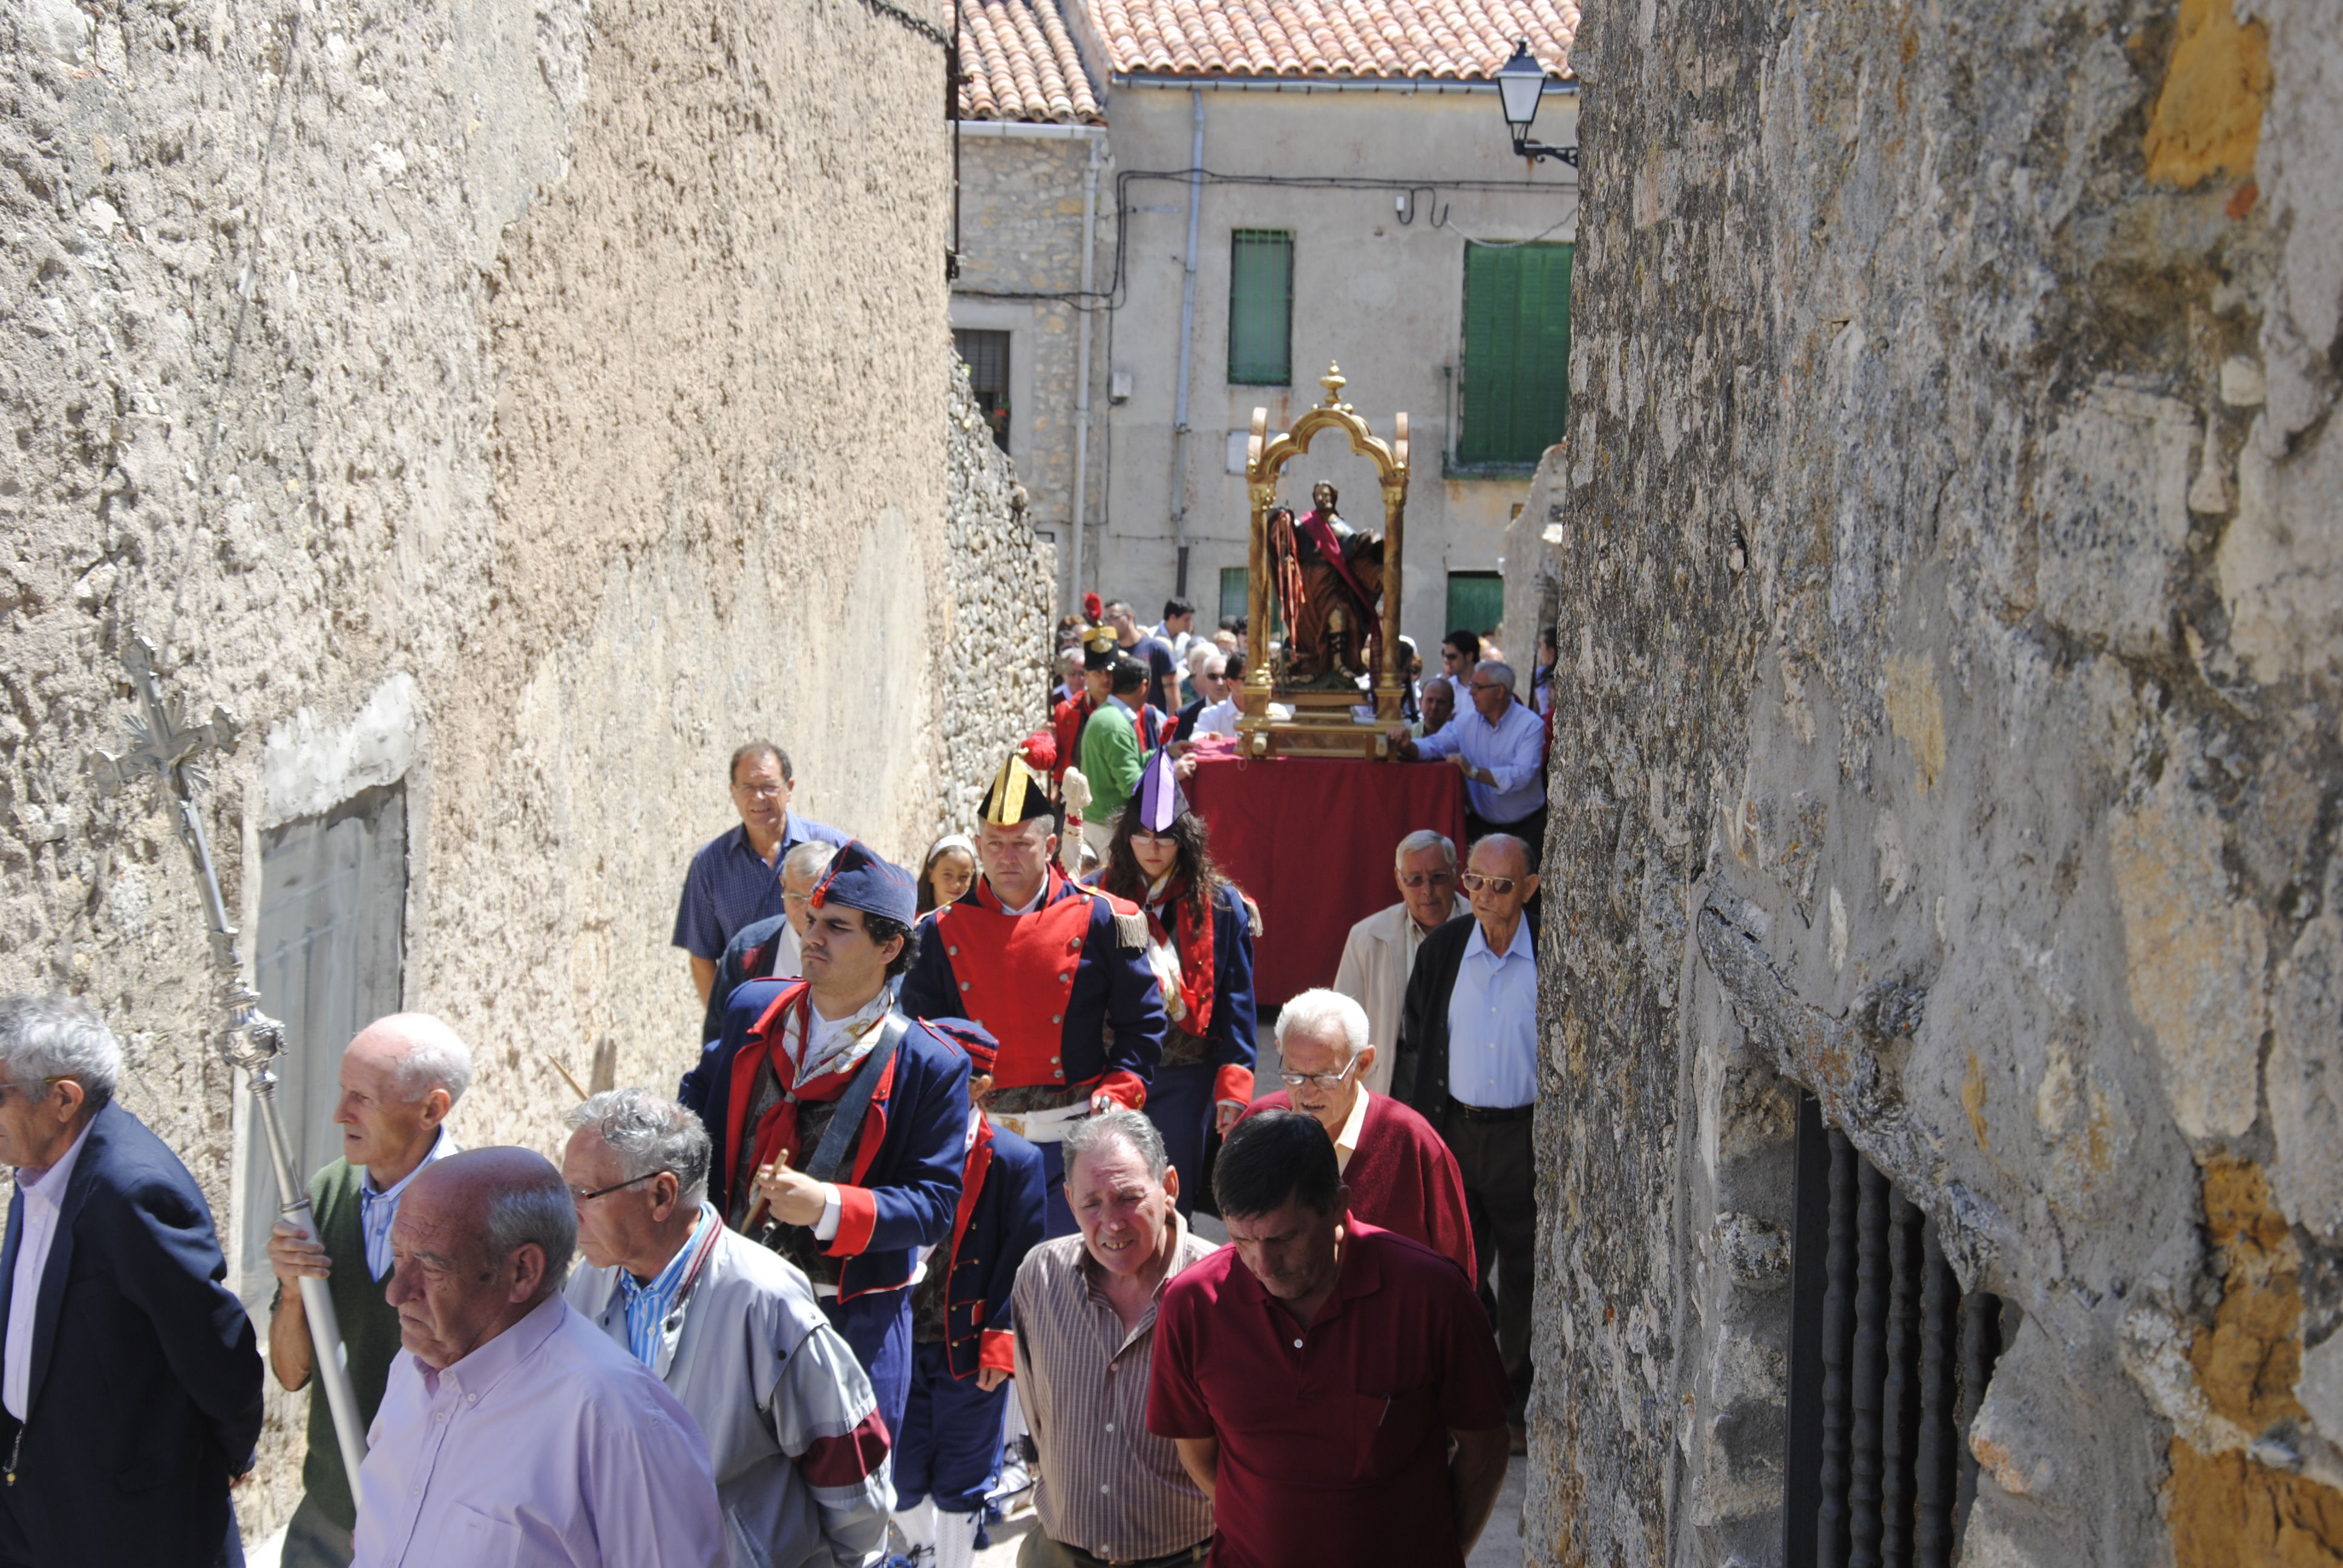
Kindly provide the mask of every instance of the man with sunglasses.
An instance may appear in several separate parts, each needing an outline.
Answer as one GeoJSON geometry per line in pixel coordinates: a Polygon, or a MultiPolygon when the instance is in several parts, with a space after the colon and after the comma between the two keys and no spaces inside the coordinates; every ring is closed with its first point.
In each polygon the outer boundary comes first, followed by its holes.
{"type": "Polygon", "coordinates": [[[1526,844],[1534,869],[1542,852],[1546,814],[1544,775],[1546,729],[1540,715],[1514,699],[1516,677],[1512,666],[1484,659],[1474,667],[1463,694],[1470,697],[1474,713],[1461,714],[1440,731],[1412,739],[1403,729],[1392,736],[1402,760],[1447,760],[1460,770],[1466,782],[1468,839],[1474,841],[1495,832],[1511,835],[1526,844]]]}
{"type": "Polygon", "coordinates": [[[1424,938],[1457,914],[1458,867],[1453,841],[1433,829],[1420,829],[1402,839],[1394,855],[1394,874],[1401,901],[1355,923],[1348,934],[1332,989],[1356,1001],[1365,1010],[1369,1038],[1378,1048],[1363,1071],[1364,1086],[1379,1094],[1389,1094],[1404,991],[1424,938]]]}
{"type": "Polygon", "coordinates": [[[878,1563],[887,1547],[890,1432],[880,1424],[870,1378],[822,1311],[803,1271],[727,1226],[706,1197],[713,1146],[703,1123],[690,1110],[639,1088],[603,1091],[572,1110],[561,1174],[575,1204],[583,1263],[564,1288],[569,1304],[655,1373],[693,1417],[706,1441],[730,1546],[729,1568],[831,1568],[878,1563]]]}
{"type": "Polygon", "coordinates": [[[1392,1093],[1418,1111],[1446,1141],[1462,1173],[1484,1305],[1495,1273],[1493,1314],[1512,1394],[1507,1415],[1516,1452],[1524,1452],[1523,1414],[1533,1372],[1529,1354],[1536,1231],[1532,1130],[1538,1080],[1538,990],[1535,920],[1529,910],[1539,884],[1526,844],[1509,834],[1493,834],[1473,844],[1462,883],[1472,910],[1423,940],[1403,1003],[1392,1093]]]}
{"type": "Polygon", "coordinates": [[[1318,989],[1302,992],[1282,1006],[1275,1028],[1283,1090],[1255,1101],[1245,1114],[1299,1109],[1317,1121],[1334,1144],[1339,1171],[1349,1191],[1349,1211],[1357,1219],[1414,1241],[1455,1261],[1468,1278],[1477,1278],[1466,1197],[1456,1161],[1439,1135],[1417,1111],[1368,1088],[1365,1081],[1381,1054],[1369,1035],[1367,1015],[1354,1000],[1336,990],[1318,989]]]}

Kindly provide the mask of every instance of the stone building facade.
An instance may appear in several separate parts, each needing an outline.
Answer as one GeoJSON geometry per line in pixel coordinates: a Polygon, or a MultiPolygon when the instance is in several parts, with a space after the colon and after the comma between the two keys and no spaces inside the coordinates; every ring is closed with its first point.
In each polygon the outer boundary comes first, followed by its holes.
{"type": "MultiPolygon", "coordinates": [[[[949,365],[945,270],[950,176],[940,27],[925,7],[808,0],[744,8],[685,0],[255,7],[32,1],[0,22],[11,342],[0,398],[14,433],[0,477],[0,988],[67,988],[103,1010],[133,1052],[125,1098],[196,1170],[238,1264],[271,1207],[241,1091],[210,1051],[206,945],[186,860],[150,787],[102,798],[84,759],[121,743],[130,702],[117,657],[134,633],[156,641],[170,682],[199,712],[222,702],[245,721],[241,742],[212,766],[205,806],[230,907],[249,937],[277,937],[263,989],[307,960],[354,965],[368,1003],[440,1012],[473,1043],[481,1070],[455,1122],[467,1141],[557,1147],[567,1068],[582,1081],[671,1086],[696,1050],[698,1010],[669,928],[689,855],[733,819],[723,772],[734,745],[768,735],[791,749],[802,809],[910,858],[945,824],[964,825],[980,779],[1042,709],[1049,562],[949,365]],[[332,955],[327,915],[348,915],[365,950],[332,955]]],[[[238,1494],[247,1530],[265,1534],[296,1495],[299,1398],[275,1400],[260,1483],[238,1494]]],[[[319,1151],[340,1038],[311,1040],[297,1121],[319,1151]]],[[[246,1268],[236,1282],[264,1309],[267,1282],[246,1268]]]]}
{"type": "Polygon", "coordinates": [[[2334,853],[2343,777],[2343,438],[2335,421],[2343,219],[2333,175],[2343,137],[2343,30],[2334,8],[2289,0],[1795,6],[1761,0],[1664,0],[1590,11],[1576,56],[1588,107],[1554,744],[1544,975],[1540,1308],[1528,1537],[1535,1559],[1567,1563],[1780,1563],[1803,1368],[1793,1339],[1812,1235],[1796,1212],[1799,1093],[1923,1216],[1964,1292],[1996,1303],[2000,1353],[1961,1440],[1975,1468],[1957,1560],[1971,1566],[2335,1563],[2343,1545],[2343,1162],[2336,1086],[2343,1067],[2343,863],[2334,853]]]}

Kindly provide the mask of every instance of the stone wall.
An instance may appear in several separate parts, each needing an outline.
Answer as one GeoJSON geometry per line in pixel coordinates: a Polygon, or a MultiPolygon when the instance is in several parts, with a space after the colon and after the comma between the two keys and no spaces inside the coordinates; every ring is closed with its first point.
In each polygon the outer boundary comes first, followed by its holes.
{"type": "Polygon", "coordinates": [[[1795,1084],[1939,1226],[1964,1286],[2002,1296],[2016,1326],[1968,1442],[1983,1470],[1961,1559],[1971,1565],[2330,1562],[2343,1556],[2343,1161],[2337,1153],[2343,874],[2337,867],[2343,445],[2334,423],[2343,285],[2343,31],[2332,8],[2288,0],[2113,0],[2059,9],[2002,0],[1800,8],[1766,0],[1657,0],[1589,11],[1575,62],[1586,84],[1570,452],[1545,940],[1540,1310],[1528,1533],[1534,1558],[1569,1563],[1778,1563],[1795,1084]]]}
{"type": "MultiPolygon", "coordinates": [[[[206,807],[231,909],[254,927],[261,832],[394,780],[407,796],[404,1000],[452,1020],[481,1060],[456,1126],[467,1141],[555,1147],[568,1092],[551,1063],[619,1082],[671,1084],[695,1048],[698,1010],[669,930],[689,854],[733,819],[722,774],[736,743],[768,734],[792,750],[803,810],[911,857],[968,799],[1023,711],[1037,717],[1045,623],[1029,610],[1038,560],[997,466],[947,460],[968,434],[945,369],[949,149],[936,105],[942,50],[885,7],[814,0],[742,7],[696,0],[248,6],[31,0],[0,18],[0,208],[14,264],[0,277],[11,342],[0,397],[13,436],[0,477],[0,988],[69,988],[102,1008],[135,1053],[124,1100],[187,1159],[229,1235],[268,1193],[243,1191],[246,1110],[206,1044],[206,946],[186,862],[150,788],[101,799],[82,769],[89,750],[119,744],[129,706],[116,656],[135,630],[160,643],[170,680],[200,711],[222,701],[246,721],[242,743],[212,769],[206,807]]],[[[277,1400],[259,1484],[238,1495],[247,1529],[265,1533],[295,1495],[300,1396],[277,1400]]]]}

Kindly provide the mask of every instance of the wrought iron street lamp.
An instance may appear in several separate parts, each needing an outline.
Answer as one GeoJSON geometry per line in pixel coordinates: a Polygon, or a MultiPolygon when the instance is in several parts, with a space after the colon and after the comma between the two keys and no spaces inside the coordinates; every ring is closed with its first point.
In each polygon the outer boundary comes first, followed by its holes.
{"type": "Polygon", "coordinates": [[[1555,158],[1576,169],[1580,154],[1577,146],[1554,146],[1531,142],[1528,137],[1545,87],[1547,69],[1531,54],[1526,37],[1517,40],[1516,51],[1495,74],[1503,116],[1511,132],[1513,154],[1529,159],[1555,158]]]}

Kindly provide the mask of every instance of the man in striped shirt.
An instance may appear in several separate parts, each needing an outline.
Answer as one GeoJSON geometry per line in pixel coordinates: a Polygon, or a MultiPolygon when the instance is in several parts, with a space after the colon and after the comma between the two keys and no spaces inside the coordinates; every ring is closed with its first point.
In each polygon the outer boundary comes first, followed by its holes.
{"type": "Polygon", "coordinates": [[[1104,1563],[1159,1568],[1201,1561],[1211,1545],[1212,1506],[1182,1469],[1173,1442],[1148,1432],[1145,1420],[1157,1305],[1170,1279],[1215,1249],[1187,1228],[1177,1212],[1178,1181],[1159,1131],[1141,1112],[1116,1108],[1074,1121],[1063,1141],[1066,1193],[1081,1231],[1033,1248],[1020,1270],[1012,1302],[1019,1399],[1041,1457],[1035,1505],[1043,1530],[1025,1538],[1019,1568],[1097,1568],[1104,1563]]]}
{"type": "Polygon", "coordinates": [[[562,1172],[578,1212],[578,1241],[587,1263],[567,1284],[568,1302],[659,1376],[705,1433],[730,1545],[729,1568],[869,1568],[884,1558],[890,1490],[885,1433],[868,1375],[820,1308],[803,1272],[778,1254],[728,1229],[706,1198],[711,1140],[697,1113],[639,1089],[598,1093],[573,1111],[562,1172]]]}

